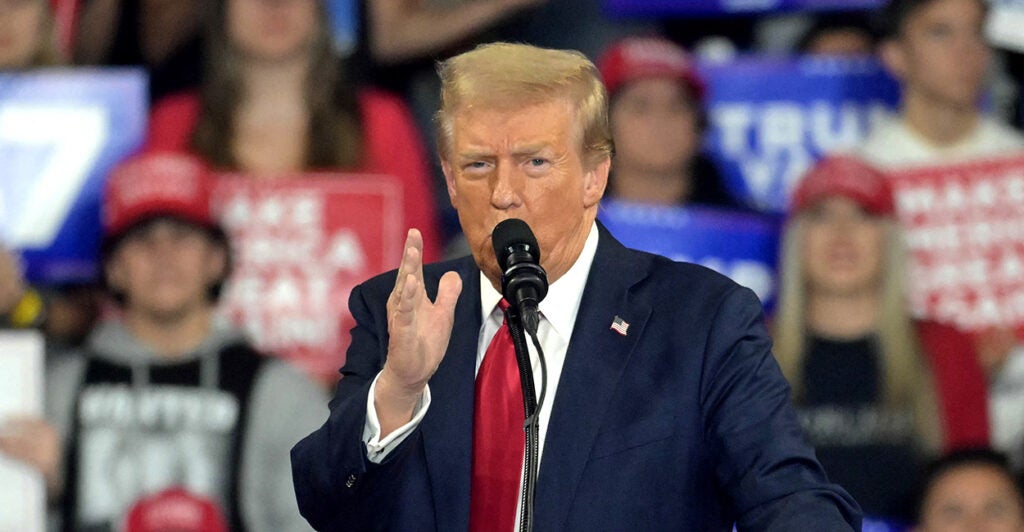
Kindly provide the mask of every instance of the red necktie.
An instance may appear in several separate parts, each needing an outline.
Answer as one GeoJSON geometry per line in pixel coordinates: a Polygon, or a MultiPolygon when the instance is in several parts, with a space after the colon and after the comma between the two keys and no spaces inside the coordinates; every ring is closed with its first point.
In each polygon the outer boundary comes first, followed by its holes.
{"type": "MultiPolygon", "coordinates": [[[[514,347],[506,320],[502,323],[487,349],[476,379],[475,394],[471,495],[470,532],[494,531],[508,532],[513,530],[521,478],[523,456],[525,445],[523,395],[514,347]]],[[[503,298],[499,304],[503,312],[509,305],[503,298]]]]}

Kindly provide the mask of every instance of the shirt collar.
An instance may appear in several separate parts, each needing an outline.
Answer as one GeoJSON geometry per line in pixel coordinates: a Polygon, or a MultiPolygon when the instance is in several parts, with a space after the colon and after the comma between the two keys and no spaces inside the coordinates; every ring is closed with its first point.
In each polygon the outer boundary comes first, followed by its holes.
{"type": "MultiPolygon", "coordinates": [[[[588,275],[596,253],[598,242],[597,223],[593,222],[583,249],[571,268],[555,282],[549,285],[548,293],[539,306],[542,315],[559,335],[567,341],[571,335],[588,275]]],[[[493,313],[502,296],[481,271],[480,276],[480,295],[482,314],[484,322],[493,313]]]]}

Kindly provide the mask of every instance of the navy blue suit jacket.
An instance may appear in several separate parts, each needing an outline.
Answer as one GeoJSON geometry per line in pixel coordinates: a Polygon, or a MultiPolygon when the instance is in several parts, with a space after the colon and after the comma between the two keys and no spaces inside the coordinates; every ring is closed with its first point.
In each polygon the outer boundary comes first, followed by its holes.
{"type": "MultiPolygon", "coordinates": [[[[824,531],[860,529],[859,507],[840,487],[829,484],[790,406],[788,386],[772,356],[758,301],[752,292],[707,269],[624,248],[601,227],[598,249],[585,289],[554,402],[536,489],[535,530],[729,530],[735,521],[740,530],[824,531]],[[616,315],[631,324],[625,337],[609,328],[616,315]]],[[[349,304],[357,323],[327,423],[292,449],[294,482],[301,512],[315,528],[323,530],[468,530],[475,367],[480,326],[479,270],[469,257],[424,268],[424,278],[433,299],[440,276],[449,269],[460,273],[464,286],[455,311],[455,325],[446,355],[429,383],[433,400],[420,426],[379,465],[368,461],[362,437],[369,384],[385,362],[388,340],[385,304],[395,280],[395,271],[372,279],[353,290],[349,304]]]]}

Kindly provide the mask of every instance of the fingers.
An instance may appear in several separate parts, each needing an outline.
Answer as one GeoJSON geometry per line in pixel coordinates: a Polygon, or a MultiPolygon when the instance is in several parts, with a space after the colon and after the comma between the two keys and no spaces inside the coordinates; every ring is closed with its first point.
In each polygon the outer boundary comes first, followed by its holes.
{"type": "Polygon", "coordinates": [[[410,275],[422,282],[422,237],[420,233],[417,229],[409,229],[403,250],[403,254],[398,269],[395,288],[392,292],[391,297],[397,305],[397,301],[405,291],[405,285],[410,275]]]}
{"type": "Polygon", "coordinates": [[[449,316],[453,316],[455,307],[462,289],[462,281],[460,276],[454,271],[449,271],[444,274],[440,280],[435,306],[443,310],[449,316]]]}
{"type": "Polygon", "coordinates": [[[22,430],[12,430],[8,431],[5,427],[4,436],[0,436],[0,451],[15,459],[33,464],[33,466],[39,467],[42,460],[40,453],[46,446],[46,442],[40,440],[45,436],[34,429],[22,430]]]}
{"type": "Polygon", "coordinates": [[[11,436],[24,434],[29,435],[35,435],[45,431],[49,428],[48,423],[44,420],[37,417],[17,415],[19,416],[10,416],[0,429],[0,434],[7,436],[11,436]]]}
{"type": "Polygon", "coordinates": [[[56,430],[44,420],[37,417],[19,417],[9,419],[0,432],[0,452],[18,460],[28,463],[48,477],[56,475],[60,459],[60,442],[56,430]]]}
{"type": "Polygon", "coordinates": [[[421,233],[418,229],[413,228],[409,230],[406,241],[406,253],[409,257],[411,262],[410,269],[406,272],[415,276],[418,281],[422,283],[423,275],[423,241],[421,233]]]}

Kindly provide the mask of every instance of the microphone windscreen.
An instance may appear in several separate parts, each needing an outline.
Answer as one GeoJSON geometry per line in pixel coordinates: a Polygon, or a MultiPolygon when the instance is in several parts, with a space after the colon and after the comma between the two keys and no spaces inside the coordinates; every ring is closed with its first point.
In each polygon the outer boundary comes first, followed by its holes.
{"type": "Polygon", "coordinates": [[[540,259],[540,251],[535,236],[527,223],[520,219],[511,218],[503,221],[496,225],[492,232],[492,242],[499,265],[504,268],[513,248],[518,245],[525,245],[539,263],[540,259]]]}

